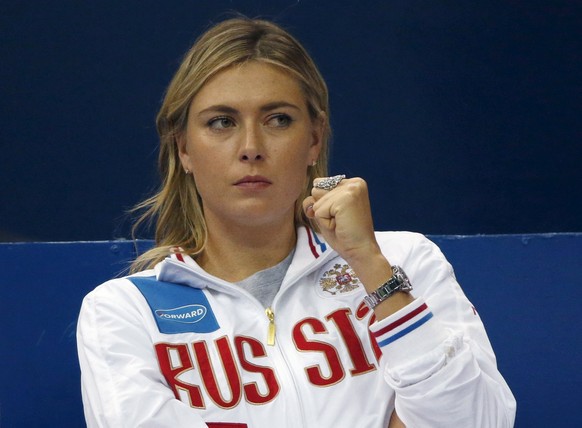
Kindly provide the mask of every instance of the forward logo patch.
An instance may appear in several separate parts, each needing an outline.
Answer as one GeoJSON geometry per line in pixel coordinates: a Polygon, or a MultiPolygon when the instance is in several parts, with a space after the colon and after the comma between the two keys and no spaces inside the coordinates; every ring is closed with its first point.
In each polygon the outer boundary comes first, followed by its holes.
{"type": "Polygon", "coordinates": [[[155,311],[157,317],[165,320],[178,322],[183,323],[188,323],[192,324],[200,321],[204,318],[208,311],[206,307],[202,305],[194,304],[172,309],[159,309],[155,311]]]}
{"type": "Polygon", "coordinates": [[[159,281],[154,277],[145,277],[136,276],[128,278],[142,294],[147,302],[160,332],[165,334],[188,333],[212,333],[220,328],[212,309],[203,290],[185,285],[159,281]]]}

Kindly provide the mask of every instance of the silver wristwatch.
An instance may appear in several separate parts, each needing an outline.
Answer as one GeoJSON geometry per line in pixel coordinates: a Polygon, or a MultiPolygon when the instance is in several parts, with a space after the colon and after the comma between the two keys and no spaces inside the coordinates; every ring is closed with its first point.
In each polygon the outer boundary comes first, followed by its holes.
{"type": "Polygon", "coordinates": [[[392,266],[393,276],[376,290],[369,294],[364,299],[366,304],[373,310],[380,303],[388,298],[397,291],[410,292],[413,288],[407,276],[401,267],[397,266],[392,266]]]}

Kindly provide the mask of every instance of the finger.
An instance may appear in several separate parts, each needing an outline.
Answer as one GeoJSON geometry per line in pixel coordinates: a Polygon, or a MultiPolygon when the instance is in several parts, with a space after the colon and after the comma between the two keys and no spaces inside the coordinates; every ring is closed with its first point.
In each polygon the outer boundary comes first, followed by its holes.
{"type": "Polygon", "coordinates": [[[317,209],[317,202],[312,206],[310,204],[307,208],[308,217],[315,223],[324,234],[325,237],[325,231],[333,231],[335,224],[335,219],[329,216],[329,212],[325,210],[317,209]]]}
{"type": "Polygon", "coordinates": [[[319,228],[323,231],[324,229],[330,232],[334,230],[336,225],[336,221],[335,217],[333,213],[334,202],[337,196],[332,193],[328,192],[324,197],[316,201],[315,202],[311,209],[313,211],[313,215],[312,219],[318,224],[319,228]]]}
{"type": "Polygon", "coordinates": [[[334,213],[332,211],[334,208],[334,197],[326,197],[315,202],[315,204],[311,207],[313,211],[314,218],[319,221],[325,222],[327,223],[335,217],[334,213]]]}
{"type": "Polygon", "coordinates": [[[336,225],[336,219],[333,217],[321,216],[317,216],[319,215],[315,214],[312,220],[318,225],[320,230],[324,233],[324,236],[326,236],[326,232],[329,233],[333,233],[335,229],[336,225]]]}
{"type": "Polygon", "coordinates": [[[331,193],[333,194],[336,189],[343,186],[348,179],[342,179],[332,188],[325,189],[320,187],[317,187],[317,183],[328,178],[325,177],[323,178],[318,178],[314,179],[313,188],[312,186],[311,194],[315,197],[316,201],[331,193]]]}
{"type": "Polygon", "coordinates": [[[318,177],[313,180],[313,187],[316,188],[328,191],[332,190],[340,184],[342,180],[346,178],[345,174],[338,175],[329,177],[318,177]]]}
{"type": "Polygon", "coordinates": [[[303,210],[305,214],[308,218],[314,218],[315,214],[313,207],[316,201],[316,199],[312,196],[308,196],[303,200],[302,204],[303,210]]]}
{"type": "Polygon", "coordinates": [[[311,195],[315,198],[316,201],[319,200],[329,193],[332,191],[330,191],[321,189],[314,187],[313,187],[311,191],[311,195]]]}

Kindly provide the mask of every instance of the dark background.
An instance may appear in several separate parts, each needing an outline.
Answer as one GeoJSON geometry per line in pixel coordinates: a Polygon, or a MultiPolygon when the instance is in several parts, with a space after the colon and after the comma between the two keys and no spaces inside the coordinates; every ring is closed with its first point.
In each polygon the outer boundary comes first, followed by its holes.
{"type": "Polygon", "coordinates": [[[157,187],[155,116],[165,88],[185,51],[207,26],[228,16],[229,11],[272,18],[294,33],[312,53],[330,87],[334,133],[331,172],[362,176],[369,182],[377,229],[407,229],[432,234],[490,234],[582,231],[581,185],[581,57],[582,1],[423,1],[419,0],[367,1],[82,1],[62,0],[54,2],[14,0],[0,3],[0,240],[98,240],[129,237],[125,211],[157,187]]]}

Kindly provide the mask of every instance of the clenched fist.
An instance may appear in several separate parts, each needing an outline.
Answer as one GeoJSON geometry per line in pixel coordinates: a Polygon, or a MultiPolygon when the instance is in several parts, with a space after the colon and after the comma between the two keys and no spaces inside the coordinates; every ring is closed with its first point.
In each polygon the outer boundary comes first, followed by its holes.
{"type": "MultiPolygon", "coordinates": [[[[389,262],[382,253],[375,237],[367,184],[362,178],[342,179],[335,188],[328,190],[316,187],[319,179],[315,179],[311,195],[303,200],[303,208],[306,215],[316,223],[326,241],[352,268],[368,292],[372,292],[392,276],[392,269],[389,262]]],[[[412,297],[404,293],[397,293],[375,309],[377,317],[381,319],[389,315],[412,301],[412,297]]]]}
{"type": "MultiPolygon", "coordinates": [[[[325,190],[314,186],[310,196],[303,201],[303,205],[306,215],[316,223],[327,242],[349,263],[351,261],[355,262],[362,259],[381,252],[375,238],[367,185],[362,178],[351,178],[340,181],[336,187],[330,190],[325,190]]],[[[313,184],[317,184],[320,179],[316,179],[313,184]]]]}

